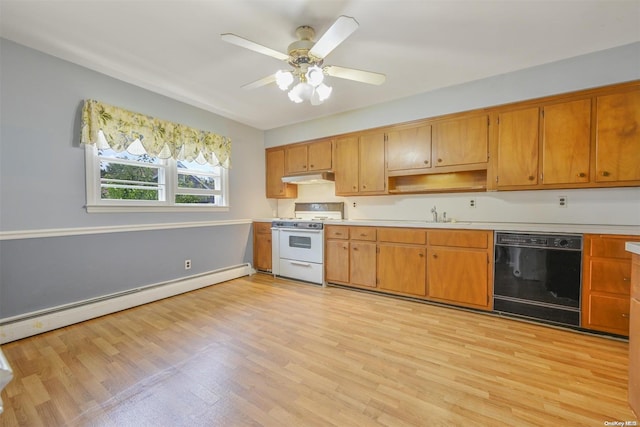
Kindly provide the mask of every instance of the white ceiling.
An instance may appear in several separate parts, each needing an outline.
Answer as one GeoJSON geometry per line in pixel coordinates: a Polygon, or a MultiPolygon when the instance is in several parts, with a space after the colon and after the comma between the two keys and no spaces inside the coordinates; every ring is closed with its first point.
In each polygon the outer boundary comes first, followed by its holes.
{"type": "Polygon", "coordinates": [[[0,0],[0,36],[260,129],[269,129],[355,109],[444,87],[630,43],[640,40],[640,0],[559,1],[495,0],[204,0],[197,1],[117,0],[0,0]],[[285,53],[288,45],[295,40],[295,29],[302,24],[315,27],[317,40],[340,14],[355,17],[360,25],[359,29],[325,58],[325,65],[336,65],[384,73],[388,78],[382,86],[375,86],[334,78],[327,79],[334,90],[331,98],[322,105],[294,104],[275,84],[251,90],[242,90],[241,86],[288,67],[284,62],[220,41],[220,34],[230,32],[285,53]]]}

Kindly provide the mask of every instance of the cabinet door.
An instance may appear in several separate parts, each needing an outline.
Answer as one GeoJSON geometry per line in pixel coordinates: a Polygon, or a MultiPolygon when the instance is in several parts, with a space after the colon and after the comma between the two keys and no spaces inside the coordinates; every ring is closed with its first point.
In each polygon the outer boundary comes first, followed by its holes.
{"type": "Polygon", "coordinates": [[[547,106],[543,108],[542,145],[542,179],[544,184],[568,184],[589,182],[591,119],[591,99],[586,99],[547,106]]]}
{"type": "Polygon", "coordinates": [[[640,180],[640,89],[635,91],[598,97],[596,109],[596,182],[629,181],[640,180]]]}
{"type": "Polygon", "coordinates": [[[378,261],[377,265],[378,277],[378,287],[381,289],[413,295],[424,296],[426,292],[426,248],[422,247],[394,245],[382,244],[378,246],[378,261]]]}
{"type": "Polygon", "coordinates": [[[268,233],[261,233],[257,232],[257,227],[254,227],[254,268],[258,270],[267,271],[272,271],[272,237],[270,229],[268,233]]]}
{"type": "MultiPolygon", "coordinates": [[[[628,388],[629,404],[638,417],[640,414],[640,300],[632,299],[630,303],[630,316],[629,347],[629,365],[628,388]]],[[[636,280],[640,280],[639,276],[636,280]]]]}
{"type": "Polygon", "coordinates": [[[376,244],[367,242],[357,242],[351,241],[350,245],[351,249],[350,258],[350,283],[361,286],[376,287],[376,244]]]}
{"type": "Polygon", "coordinates": [[[528,109],[505,112],[499,114],[498,131],[498,158],[497,163],[498,187],[509,186],[529,186],[538,184],[538,141],[539,111],[537,107],[528,109]]]}
{"type": "Polygon", "coordinates": [[[359,193],[369,193],[373,192],[380,193],[385,191],[385,160],[384,133],[374,134],[364,135],[360,137],[359,155],[360,161],[360,173],[359,180],[360,184],[359,193]]]}
{"type": "Polygon", "coordinates": [[[326,141],[320,141],[308,144],[308,171],[329,170],[332,168],[332,143],[331,139],[326,141]]]}
{"type": "Polygon", "coordinates": [[[293,198],[297,197],[297,186],[293,185],[285,184],[281,181],[284,174],[285,162],[285,153],[283,148],[278,150],[266,150],[266,190],[267,198],[293,198]]]}
{"type": "Polygon", "coordinates": [[[349,283],[349,245],[348,241],[334,240],[327,240],[325,247],[325,280],[328,282],[336,282],[349,283]]]}
{"type": "Polygon", "coordinates": [[[431,167],[431,126],[426,125],[402,130],[387,132],[386,152],[387,170],[402,170],[421,169],[431,167]]]}
{"type": "Polygon", "coordinates": [[[480,163],[486,163],[488,151],[488,117],[485,115],[480,116],[460,119],[433,124],[433,147],[435,166],[438,167],[469,164],[480,163]]]}
{"type": "Polygon", "coordinates": [[[481,307],[487,307],[489,303],[489,267],[487,252],[445,248],[428,248],[428,297],[436,299],[481,307]]]}
{"type": "Polygon", "coordinates": [[[357,137],[338,138],[335,143],[335,163],[334,167],[335,179],[335,189],[336,195],[354,194],[358,192],[359,184],[358,178],[359,174],[359,142],[357,137]]]}
{"type": "Polygon", "coordinates": [[[308,150],[308,145],[299,145],[297,146],[287,147],[285,150],[285,173],[288,174],[306,172],[308,168],[307,162],[308,150]]]}

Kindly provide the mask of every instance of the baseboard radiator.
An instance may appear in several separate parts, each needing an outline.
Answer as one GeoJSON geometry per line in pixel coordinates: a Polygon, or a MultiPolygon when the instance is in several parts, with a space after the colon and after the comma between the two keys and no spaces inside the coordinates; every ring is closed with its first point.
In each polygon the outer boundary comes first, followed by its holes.
{"type": "Polygon", "coordinates": [[[77,323],[158,300],[256,273],[250,263],[246,263],[176,280],[149,285],[121,292],[29,313],[9,318],[0,319],[0,344],[6,343],[77,323]]]}

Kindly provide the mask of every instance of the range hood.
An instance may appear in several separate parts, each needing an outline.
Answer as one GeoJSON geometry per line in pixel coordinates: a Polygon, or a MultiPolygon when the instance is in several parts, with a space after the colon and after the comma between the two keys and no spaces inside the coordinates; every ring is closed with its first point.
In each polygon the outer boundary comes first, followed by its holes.
{"type": "Polygon", "coordinates": [[[335,181],[334,172],[318,172],[314,173],[309,173],[301,175],[282,176],[282,182],[286,183],[297,184],[319,184],[331,182],[335,181]]]}

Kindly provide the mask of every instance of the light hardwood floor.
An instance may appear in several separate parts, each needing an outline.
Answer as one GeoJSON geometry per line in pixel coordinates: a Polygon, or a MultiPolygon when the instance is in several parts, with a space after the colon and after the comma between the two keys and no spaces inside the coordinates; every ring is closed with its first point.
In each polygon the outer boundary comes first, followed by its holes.
{"type": "Polygon", "coordinates": [[[636,420],[627,404],[628,343],[620,341],[480,314],[338,288],[301,284],[260,275],[239,279],[4,345],[2,349],[14,370],[15,377],[2,394],[6,409],[0,420],[3,426],[340,426],[471,426],[603,426],[607,422],[636,420]]]}

